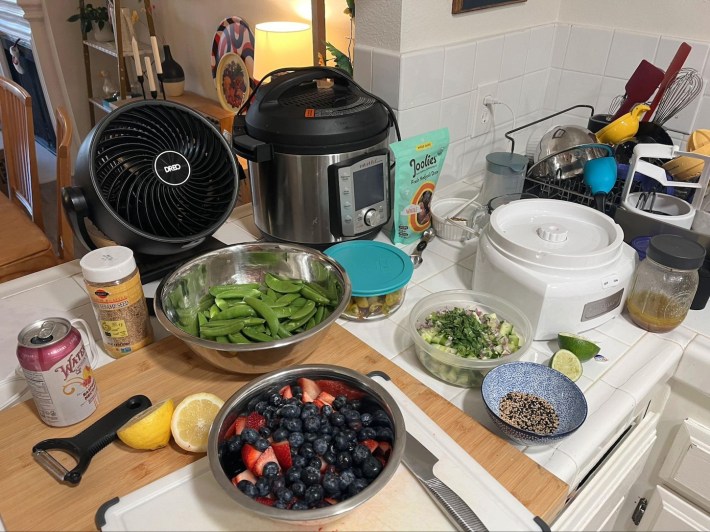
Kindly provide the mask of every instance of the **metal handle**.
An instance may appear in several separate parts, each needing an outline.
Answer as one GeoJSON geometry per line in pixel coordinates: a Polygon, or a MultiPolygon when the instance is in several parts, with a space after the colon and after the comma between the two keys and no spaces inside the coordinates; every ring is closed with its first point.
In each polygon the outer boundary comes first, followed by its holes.
{"type": "Polygon", "coordinates": [[[488,532],[488,529],[484,526],[482,522],[469,506],[452,490],[437,478],[425,481],[421,480],[422,484],[433,494],[436,502],[448,515],[454,524],[458,526],[463,532],[488,532]]]}
{"type": "Polygon", "coordinates": [[[537,124],[543,122],[548,119],[565,113],[571,110],[578,108],[588,108],[591,112],[590,117],[594,115],[594,108],[590,105],[582,104],[578,104],[555,113],[551,114],[539,119],[508,131],[504,135],[511,143],[511,148],[510,152],[514,154],[515,141],[510,135],[521,130],[537,124]]]}

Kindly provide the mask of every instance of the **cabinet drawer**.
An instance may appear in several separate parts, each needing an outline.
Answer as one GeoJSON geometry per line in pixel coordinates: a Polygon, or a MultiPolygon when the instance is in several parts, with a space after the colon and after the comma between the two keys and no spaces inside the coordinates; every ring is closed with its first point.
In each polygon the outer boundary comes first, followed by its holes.
{"type": "Polygon", "coordinates": [[[646,513],[639,527],[639,531],[659,532],[670,531],[682,532],[705,531],[710,530],[710,517],[706,514],[676,495],[661,486],[657,486],[650,499],[646,513]]]}
{"type": "Polygon", "coordinates": [[[705,510],[710,511],[710,457],[710,429],[692,419],[686,419],[680,426],[659,474],[664,483],[705,510]]]}

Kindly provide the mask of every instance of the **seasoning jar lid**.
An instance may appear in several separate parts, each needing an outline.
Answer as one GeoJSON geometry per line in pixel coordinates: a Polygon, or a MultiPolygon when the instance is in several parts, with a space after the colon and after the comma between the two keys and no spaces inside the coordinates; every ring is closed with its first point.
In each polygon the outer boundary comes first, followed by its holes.
{"type": "Polygon", "coordinates": [[[697,242],[678,235],[669,234],[655,235],[651,239],[647,251],[646,256],[658,263],[673,269],[684,270],[695,270],[701,267],[704,261],[705,255],[705,248],[697,242]]]}
{"type": "Polygon", "coordinates": [[[411,279],[413,272],[413,267],[410,256],[395,246],[380,242],[361,240],[355,240],[334,245],[326,250],[325,254],[340,263],[350,278],[353,296],[362,297],[368,297],[386,294],[398,290],[406,285],[411,279]]]}
{"type": "Polygon", "coordinates": [[[94,250],[86,254],[80,261],[80,265],[85,280],[90,282],[99,283],[111,282],[122,279],[132,273],[136,268],[136,264],[132,250],[123,246],[109,246],[94,250]]]}

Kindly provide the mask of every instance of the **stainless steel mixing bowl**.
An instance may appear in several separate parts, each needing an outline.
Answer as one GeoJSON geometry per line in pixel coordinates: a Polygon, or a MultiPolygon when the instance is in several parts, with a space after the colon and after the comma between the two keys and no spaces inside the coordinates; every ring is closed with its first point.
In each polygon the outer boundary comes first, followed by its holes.
{"type": "Polygon", "coordinates": [[[392,478],[399,466],[406,442],[406,431],[404,419],[400,409],[390,394],[379,384],[365,375],[345,367],[330,365],[303,365],[271,372],[252,381],[226,400],[213,422],[209,435],[207,452],[211,470],[218,483],[235,502],[244,509],[270,519],[285,521],[293,525],[304,525],[313,527],[341,516],[369,500],[379,492],[392,478]],[[373,401],[375,406],[385,411],[390,419],[394,436],[390,455],[386,465],[372,483],[357,495],[327,507],[305,510],[290,510],[267,506],[255,501],[243,493],[233,484],[225,472],[221,461],[220,450],[228,432],[238,416],[246,413],[250,404],[254,404],[262,398],[267,398],[287,384],[294,382],[301,377],[312,379],[331,379],[340,381],[350,387],[365,393],[367,399],[363,399],[363,404],[373,401]]]}
{"type": "Polygon", "coordinates": [[[186,343],[194,352],[213,365],[228,372],[248,374],[261,374],[301,362],[316,348],[318,340],[345,310],[351,295],[351,283],[346,273],[338,263],[316,250],[302,246],[278,243],[254,243],[238,244],[204,254],[189,261],[163,279],[158,288],[154,300],[155,313],[158,320],[168,331],[186,343]],[[184,330],[176,324],[196,318],[201,298],[207,294],[210,286],[231,283],[262,282],[265,272],[269,272],[318,283],[325,283],[332,276],[340,287],[341,297],[336,308],[327,318],[313,328],[286,338],[268,342],[245,344],[226,344],[197,337],[184,330]]]}
{"type": "Polygon", "coordinates": [[[528,170],[528,175],[543,178],[566,179],[581,175],[585,164],[588,160],[606,156],[613,153],[609,147],[598,142],[595,135],[584,127],[572,125],[557,125],[546,132],[539,141],[535,155],[535,164],[528,170]]]}

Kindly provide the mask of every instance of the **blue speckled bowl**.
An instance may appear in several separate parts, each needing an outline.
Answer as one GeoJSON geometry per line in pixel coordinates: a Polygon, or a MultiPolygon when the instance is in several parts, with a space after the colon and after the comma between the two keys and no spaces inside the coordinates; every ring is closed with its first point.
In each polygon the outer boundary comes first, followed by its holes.
{"type": "Polygon", "coordinates": [[[511,362],[492,369],[484,378],[481,389],[483,401],[490,416],[497,426],[511,439],[517,443],[528,446],[539,445],[547,445],[558,441],[577,430],[586,419],[588,409],[586,400],[583,393],[575,383],[561,373],[547,366],[530,362],[511,362]],[[500,400],[509,392],[520,392],[535,395],[551,403],[559,418],[559,427],[552,435],[542,435],[520,429],[506,422],[498,416],[500,400]]]}

